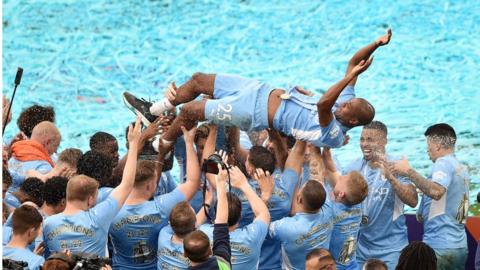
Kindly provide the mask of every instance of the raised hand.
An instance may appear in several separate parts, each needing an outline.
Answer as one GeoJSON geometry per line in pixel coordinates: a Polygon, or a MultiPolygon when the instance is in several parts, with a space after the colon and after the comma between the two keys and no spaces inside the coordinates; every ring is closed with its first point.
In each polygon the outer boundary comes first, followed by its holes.
{"type": "MultiPolygon", "coordinates": [[[[217,190],[223,188],[224,190],[225,186],[227,177],[227,170],[222,168],[223,167],[219,164],[217,164],[217,165],[219,172],[216,176],[216,178],[215,178],[217,190]]],[[[233,181],[233,176],[231,173],[231,177],[233,181]]]]}
{"type": "Polygon", "coordinates": [[[186,144],[193,145],[194,143],[195,138],[195,134],[197,129],[196,127],[193,127],[189,130],[185,130],[187,129],[183,126],[182,125],[181,129],[183,133],[184,139],[186,144]]]}
{"type": "Polygon", "coordinates": [[[128,134],[127,136],[129,145],[132,146],[134,143],[137,147],[141,138],[141,117],[139,113],[137,116],[136,122],[134,126],[130,125],[128,130],[128,134]]]}
{"type": "Polygon", "coordinates": [[[177,93],[177,88],[175,82],[172,82],[169,86],[168,85],[167,92],[166,91],[165,95],[169,101],[173,104],[172,102],[175,100],[177,93]]]}
{"type": "Polygon", "coordinates": [[[404,176],[408,174],[408,173],[411,168],[407,159],[406,158],[402,158],[402,159],[393,163],[390,163],[390,170],[392,170],[392,173],[404,176]]]}
{"type": "Polygon", "coordinates": [[[386,45],[390,42],[392,35],[392,31],[389,27],[386,34],[378,38],[375,42],[376,45],[378,46],[382,46],[386,45]]]}
{"type": "Polygon", "coordinates": [[[246,177],[240,169],[236,166],[235,166],[230,169],[231,184],[234,188],[241,189],[246,183],[248,186],[248,181],[246,177]]]}
{"type": "Polygon", "coordinates": [[[324,163],[325,169],[330,172],[334,172],[336,171],[336,167],[333,161],[330,150],[328,147],[324,147],[323,150],[322,154],[322,158],[324,163]]]}
{"type": "Polygon", "coordinates": [[[268,172],[264,172],[264,170],[260,168],[257,168],[255,172],[255,177],[260,188],[261,192],[261,197],[264,202],[268,201],[271,197],[274,189],[275,183],[274,177],[268,172]]]}
{"type": "Polygon", "coordinates": [[[366,61],[364,60],[360,61],[356,66],[355,65],[351,71],[351,73],[357,76],[362,73],[366,70],[368,69],[368,68],[371,64],[373,60],[373,56],[366,61]]]}

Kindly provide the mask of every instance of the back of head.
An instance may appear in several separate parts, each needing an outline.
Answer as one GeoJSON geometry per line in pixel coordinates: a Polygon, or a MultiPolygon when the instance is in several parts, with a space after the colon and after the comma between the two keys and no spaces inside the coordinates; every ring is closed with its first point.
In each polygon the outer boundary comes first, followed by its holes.
{"type": "Polygon", "coordinates": [[[275,169],[275,157],[267,148],[260,146],[254,146],[250,149],[249,154],[249,162],[256,168],[260,168],[266,171],[264,172],[269,171],[272,175],[275,169]]]}
{"type": "Polygon", "coordinates": [[[45,182],[45,189],[44,196],[46,205],[55,206],[59,205],[62,201],[64,199],[66,199],[66,193],[68,181],[68,179],[64,177],[58,176],[50,178],[45,182]]]}
{"type": "Polygon", "coordinates": [[[210,257],[211,253],[210,246],[210,242],[208,236],[203,232],[198,230],[190,233],[184,238],[184,250],[185,256],[193,262],[198,263],[204,262],[210,257]]]}
{"type": "Polygon", "coordinates": [[[348,178],[347,189],[348,190],[345,197],[345,204],[352,206],[360,203],[367,197],[368,193],[368,185],[366,181],[362,175],[357,171],[353,171],[348,174],[349,180],[348,178]]]}
{"type": "Polygon", "coordinates": [[[369,259],[365,264],[363,270],[389,270],[386,264],[382,261],[378,259],[369,259]]]}
{"type": "Polygon", "coordinates": [[[75,201],[80,201],[85,202],[90,196],[94,196],[99,186],[98,182],[94,179],[85,175],[76,175],[69,180],[67,186],[67,190],[66,194],[68,202],[75,201]]]}
{"type": "Polygon", "coordinates": [[[90,139],[89,145],[91,150],[98,151],[103,148],[106,143],[112,141],[116,141],[116,138],[112,135],[108,133],[99,131],[101,132],[99,132],[95,133],[90,139]]]}
{"type": "Polygon", "coordinates": [[[387,138],[388,130],[386,126],[383,122],[379,121],[371,121],[370,123],[365,125],[363,128],[366,129],[371,129],[379,131],[385,135],[387,138]]]}
{"type": "Polygon", "coordinates": [[[33,130],[35,126],[44,121],[55,122],[55,113],[53,107],[49,106],[45,107],[38,105],[33,105],[22,111],[17,121],[18,128],[28,137],[30,138],[32,134],[32,130],[33,130]]]}
{"type": "Polygon", "coordinates": [[[301,193],[302,203],[306,211],[311,212],[315,212],[321,209],[321,208],[325,202],[326,198],[326,193],[324,188],[322,184],[318,182],[313,180],[309,180],[304,186],[301,193]]]}
{"type": "Polygon", "coordinates": [[[412,242],[402,250],[397,265],[396,270],[437,270],[437,260],[435,252],[432,248],[423,242],[419,241],[412,242]]]}
{"type": "Polygon", "coordinates": [[[229,192],[228,194],[227,192],[228,208],[228,226],[232,226],[236,225],[239,221],[241,217],[242,205],[240,200],[238,196],[235,194],[229,192]]]}
{"type": "Polygon", "coordinates": [[[137,188],[142,186],[149,181],[157,177],[156,172],[156,166],[154,161],[148,160],[140,160],[138,163],[136,171],[135,178],[134,186],[137,188]]]}
{"type": "Polygon", "coordinates": [[[440,145],[442,148],[447,149],[453,149],[455,145],[457,137],[454,128],[449,125],[445,123],[440,123],[431,126],[425,131],[424,135],[429,139],[440,145]]]}
{"type": "Polygon", "coordinates": [[[361,126],[369,124],[374,118],[375,114],[375,110],[373,106],[366,100],[362,98],[357,98],[359,101],[358,105],[356,108],[355,114],[358,121],[358,122],[357,126],[361,126]]]}
{"type": "Polygon", "coordinates": [[[85,175],[99,181],[101,187],[108,187],[111,185],[111,181],[113,169],[111,159],[106,156],[105,155],[95,151],[88,151],[82,155],[78,161],[77,166],[77,173],[85,175]]]}
{"type": "Polygon", "coordinates": [[[177,204],[172,210],[169,217],[169,221],[171,226],[174,233],[181,238],[194,231],[196,222],[196,216],[193,210],[188,202],[184,201],[177,204]]]}
{"type": "Polygon", "coordinates": [[[39,142],[42,144],[48,144],[50,146],[48,150],[50,154],[55,153],[61,140],[61,136],[60,132],[53,122],[43,121],[36,125],[33,129],[31,135],[31,139],[39,142]]]}
{"type": "Polygon", "coordinates": [[[28,205],[22,205],[13,212],[12,218],[12,222],[13,234],[23,234],[29,230],[33,228],[35,229],[39,228],[43,220],[41,215],[35,207],[28,205]]]}
{"type": "Polygon", "coordinates": [[[335,260],[331,254],[327,249],[320,248],[316,248],[309,252],[306,257],[306,269],[309,270],[325,269],[328,270],[335,270],[336,268],[335,260]]]}
{"type": "Polygon", "coordinates": [[[70,148],[63,150],[59,155],[57,164],[62,163],[67,165],[72,168],[77,168],[77,165],[79,160],[83,154],[81,150],[76,148],[70,148]]]}
{"type": "Polygon", "coordinates": [[[34,203],[39,207],[43,206],[44,200],[45,183],[41,180],[35,177],[31,177],[26,179],[25,180],[20,186],[20,192],[24,195],[26,195],[26,199],[22,201],[22,203],[25,201],[30,201],[34,203]]]}

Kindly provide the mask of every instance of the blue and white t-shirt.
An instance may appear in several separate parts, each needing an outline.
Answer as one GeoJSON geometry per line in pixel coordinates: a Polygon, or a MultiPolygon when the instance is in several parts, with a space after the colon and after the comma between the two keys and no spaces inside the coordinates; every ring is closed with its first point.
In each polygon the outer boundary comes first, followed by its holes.
{"type": "Polygon", "coordinates": [[[328,199],[317,214],[298,213],[291,217],[286,217],[270,224],[269,234],[273,239],[281,242],[282,258],[283,258],[282,269],[290,269],[301,270],[305,269],[305,259],[307,254],[312,250],[316,248],[320,248],[329,249],[331,235],[333,222],[333,213],[332,204],[328,199]]]}
{"type": "MultiPolygon", "coordinates": [[[[259,262],[261,248],[268,231],[268,226],[263,220],[257,220],[248,225],[230,232],[231,260],[233,270],[253,269],[257,269],[259,262]]],[[[211,241],[213,242],[213,234],[214,224],[203,224],[199,229],[206,233],[211,241]]]]}
{"type": "Polygon", "coordinates": [[[25,180],[25,176],[29,170],[34,170],[42,174],[47,174],[53,169],[49,162],[43,160],[27,161],[20,161],[12,157],[8,163],[8,169],[11,175],[12,179],[12,184],[7,191],[13,192],[18,190],[20,186],[25,180]]]}
{"type": "MultiPolygon", "coordinates": [[[[273,174],[275,181],[275,186],[271,198],[267,204],[271,217],[272,222],[278,220],[289,215],[291,208],[292,197],[294,192],[295,186],[297,185],[299,177],[295,171],[287,168],[282,173],[280,170],[276,170],[273,174]]],[[[277,269],[281,267],[280,245],[279,241],[275,241],[267,235],[262,247],[260,261],[259,269],[277,269]]],[[[232,193],[236,194],[239,197],[242,204],[242,217],[240,221],[240,227],[247,225],[253,222],[254,216],[253,212],[247,200],[242,191],[232,188],[232,193]]],[[[253,180],[249,180],[249,183],[260,197],[261,192],[257,182],[253,180]]]]}
{"type": "Polygon", "coordinates": [[[39,270],[40,268],[43,264],[45,260],[42,256],[37,255],[28,249],[16,248],[5,246],[3,248],[3,259],[11,259],[11,260],[27,262],[28,264],[28,269],[33,270],[39,270]]]}
{"type": "Polygon", "coordinates": [[[423,241],[435,249],[467,248],[467,243],[464,225],[466,214],[468,210],[469,186],[469,177],[466,169],[457,159],[454,154],[451,154],[437,159],[433,165],[432,172],[428,179],[437,183],[444,187],[446,190],[445,194],[437,201],[423,194],[417,216],[424,221],[424,232],[423,241]]]}
{"type": "MultiPolygon", "coordinates": [[[[293,136],[298,140],[308,141],[318,147],[327,146],[331,148],[338,148],[342,146],[345,138],[345,134],[350,128],[343,125],[334,117],[330,123],[324,127],[320,127],[317,103],[320,97],[316,96],[311,97],[301,94],[294,87],[284,96],[289,97],[283,100],[275,115],[273,122],[273,127],[285,134],[293,136]]],[[[346,102],[355,97],[355,92],[353,86],[347,86],[341,93],[332,110],[333,113],[341,104],[346,102]]]]}
{"type": "Polygon", "coordinates": [[[45,255],[47,257],[54,252],[62,252],[67,248],[73,253],[80,252],[93,253],[99,256],[105,256],[106,252],[107,236],[110,225],[119,210],[119,205],[114,197],[110,196],[105,200],[87,211],[82,211],[72,215],[65,215],[61,213],[48,217],[44,220],[43,229],[43,238],[46,244],[45,255]]]}
{"type": "Polygon", "coordinates": [[[114,251],[112,260],[113,262],[113,269],[140,269],[144,270],[157,268],[157,250],[158,236],[161,229],[168,224],[168,219],[171,211],[176,204],[185,200],[184,194],[177,188],[171,193],[154,197],[154,200],[145,202],[137,205],[124,205],[111,224],[109,231],[113,246],[114,251]]]}
{"type": "MultiPolygon", "coordinates": [[[[359,233],[357,247],[357,260],[361,265],[371,258],[376,258],[380,259],[389,265],[389,269],[396,266],[400,252],[408,243],[408,236],[404,213],[404,204],[396,194],[391,184],[381,172],[379,168],[371,168],[366,160],[361,158],[351,163],[346,169],[346,173],[353,171],[358,171],[363,175],[368,184],[368,195],[362,203],[362,207],[363,221],[359,233]]],[[[407,178],[401,177],[396,178],[404,185],[411,185],[410,181],[407,178]]],[[[387,161],[391,162],[400,159],[391,157],[387,155],[387,161]]]]}
{"type": "Polygon", "coordinates": [[[166,270],[186,270],[190,264],[190,260],[184,256],[184,252],[183,243],[174,243],[172,240],[174,233],[170,225],[169,225],[161,229],[158,239],[157,264],[157,269],[166,270]]]}
{"type": "Polygon", "coordinates": [[[358,269],[358,264],[356,260],[356,251],[357,239],[362,217],[362,212],[361,203],[353,206],[348,206],[334,201],[329,190],[328,185],[326,185],[327,195],[328,193],[327,200],[331,200],[333,204],[333,226],[332,235],[330,241],[330,252],[336,261],[337,269],[341,270],[346,269],[358,269]]]}
{"type": "Polygon", "coordinates": [[[114,188],[108,187],[100,187],[98,190],[96,205],[97,204],[101,202],[102,202],[108,198],[113,189],[114,188]]]}

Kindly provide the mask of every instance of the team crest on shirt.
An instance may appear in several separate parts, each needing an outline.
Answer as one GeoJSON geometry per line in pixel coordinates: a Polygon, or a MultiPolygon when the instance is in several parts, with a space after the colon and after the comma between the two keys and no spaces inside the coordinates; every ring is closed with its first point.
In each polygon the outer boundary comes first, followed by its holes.
{"type": "Polygon", "coordinates": [[[447,174],[445,172],[441,171],[437,171],[433,173],[432,178],[433,181],[438,180],[440,180],[447,176],[447,174]]]}
{"type": "Polygon", "coordinates": [[[340,131],[338,127],[338,126],[335,125],[329,133],[330,140],[331,139],[333,139],[337,137],[340,131]]]}

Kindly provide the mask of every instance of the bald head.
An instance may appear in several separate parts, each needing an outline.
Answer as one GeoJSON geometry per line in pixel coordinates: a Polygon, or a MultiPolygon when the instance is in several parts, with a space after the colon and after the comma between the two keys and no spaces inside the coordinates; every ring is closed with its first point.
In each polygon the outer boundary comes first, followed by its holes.
{"type": "Polygon", "coordinates": [[[76,175],[68,181],[66,194],[67,198],[67,202],[78,201],[87,201],[90,196],[94,196],[98,189],[99,185],[98,181],[85,175],[76,175]]]}
{"type": "Polygon", "coordinates": [[[52,122],[44,121],[33,127],[31,139],[37,141],[43,145],[50,155],[56,152],[60,143],[61,137],[60,131],[58,129],[52,122]]]}

